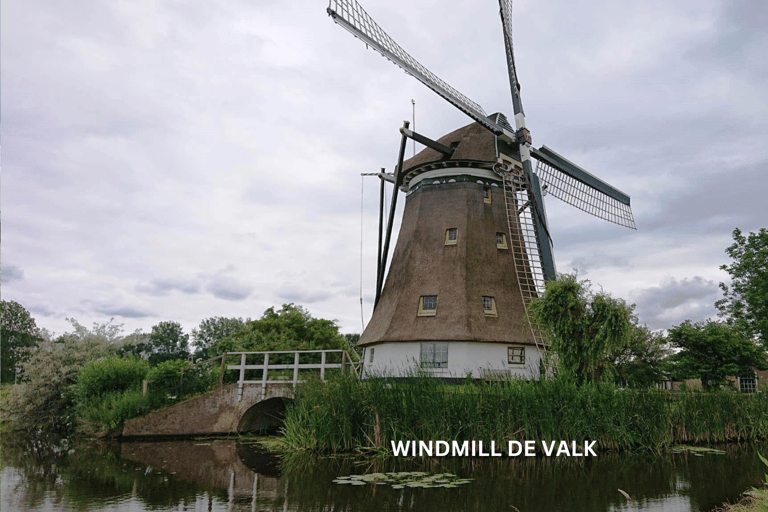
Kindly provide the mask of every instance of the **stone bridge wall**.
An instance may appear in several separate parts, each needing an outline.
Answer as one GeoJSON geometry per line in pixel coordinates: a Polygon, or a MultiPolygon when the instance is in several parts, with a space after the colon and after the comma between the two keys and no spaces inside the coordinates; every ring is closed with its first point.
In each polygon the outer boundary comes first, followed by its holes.
{"type": "Polygon", "coordinates": [[[264,396],[262,396],[262,385],[243,385],[242,399],[238,400],[238,384],[232,384],[222,388],[151,413],[145,416],[127,421],[123,428],[122,437],[169,436],[180,436],[237,434],[239,421],[245,412],[252,406],[266,399],[277,397],[292,398],[291,384],[267,384],[264,396]]]}

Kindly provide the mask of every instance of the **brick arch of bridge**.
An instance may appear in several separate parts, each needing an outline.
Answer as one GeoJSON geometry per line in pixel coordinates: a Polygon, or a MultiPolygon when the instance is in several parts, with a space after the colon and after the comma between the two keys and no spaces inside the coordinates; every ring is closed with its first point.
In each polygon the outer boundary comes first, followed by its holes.
{"type": "Polygon", "coordinates": [[[262,403],[267,404],[292,398],[292,386],[288,384],[269,384],[264,388],[254,385],[245,386],[240,390],[238,384],[235,383],[148,414],[128,421],[123,426],[123,437],[169,436],[218,435],[237,434],[241,425],[241,421],[250,409],[252,415],[258,412],[258,404],[262,403]]]}
{"type": "Polygon", "coordinates": [[[230,353],[229,356],[238,356],[239,364],[227,365],[225,369],[239,371],[240,377],[237,383],[222,386],[218,389],[128,421],[124,424],[122,436],[128,438],[162,436],[228,435],[256,429],[260,426],[273,426],[280,410],[284,410],[285,400],[292,399],[294,386],[301,384],[300,371],[318,370],[322,379],[325,375],[325,370],[338,368],[345,372],[348,363],[345,356],[340,363],[327,363],[326,356],[330,353],[343,351],[300,351],[296,352],[278,352],[282,354],[295,354],[293,364],[269,364],[269,353],[230,353]],[[269,370],[292,370],[293,380],[269,380],[269,370]],[[304,354],[321,352],[321,363],[300,363],[300,356],[304,354]],[[245,380],[248,370],[261,370],[261,381],[245,380]],[[246,357],[252,354],[264,356],[261,364],[247,364],[246,357]]]}

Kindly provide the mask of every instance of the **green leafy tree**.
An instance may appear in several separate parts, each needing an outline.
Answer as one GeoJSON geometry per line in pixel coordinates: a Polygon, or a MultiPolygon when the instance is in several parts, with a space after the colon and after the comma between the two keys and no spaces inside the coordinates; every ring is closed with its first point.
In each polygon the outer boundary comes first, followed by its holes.
{"type": "Polygon", "coordinates": [[[73,327],[73,332],[64,334],[54,339],[44,339],[34,350],[30,350],[29,359],[22,364],[23,380],[11,390],[8,400],[3,403],[3,417],[9,421],[13,427],[33,433],[40,432],[58,432],[69,433],[74,429],[75,420],[76,386],[79,374],[87,364],[107,355],[118,347],[121,341],[120,334],[123,325],[112,324],[112,320],[104,324],[94,324],[93,329],[89,330],[72,319],[68,319],[73,327]]]}
{"type": "Polygon", "coordinates": [[[202,321],[198,328],[192,330],[192,335],[193,345],[196,349],[195,355],[195,359],[205,359],[209,358],[208,350],[213,344],[239,332],[246,327],[246,323],[250,318],[244,322],[242,318],[211,317],[202,321]]]}
{"type": "Polygon", "coordinates": [[[730,287],[723,283],[719,284],[724,293],[724,298],[716,302],[721,315],[727,317],[730,323],[737,324],[745,333],[758,339],[767,350],[768,348],[768,230],[762,227],[758,233],[751,232],[745,237],[738,228],[733,231],[734,243],[726,249],[726,253],[734,260],[730,265],[722,265],[720,270],[726,270],[731,276],[731,283],[730,287]]]}
{"type": "Polygon", "coordinates": [[[271,307],[267,309],[260,319],[248,321],[244,329],[222,340],[213,343],[209,348],[209,356],[214,357],[225,351],[282,351],[305,350],[340,349],[352,353],[348,343],[339,333],[338,327],[334,321],[314,318],[303,307],[292,304],[285,304],[278,311],[271,307]]]}
{"type": "Polygon", "coordinates": [[[560,375],[581,384],[611,379],[614,371],[611,355],[617,353],[629,344],[633,330],[633,308],[620,299],[615,299],[604,293],[592,293],[586,281],[579,282],[575,275],[562,274],[557,279],[547,282],[546,291],[542,297],[533,301],[530,306],[530,312],[533,318],[549,332],[551,339],[551,347],[557,357],[560,375]]]}
{"type": "Polygon", "coordinates": [[[612,356],[615,372],[616,383],[630,387],[649,387],[661,381],[665,376],[664,360],[670,354],[670,350],[663,335],[652,331],[645,326],[633,325],[631,334],[628,344],[612,356]]]}
{"type": "Polygon", "coordinates": [[[737,327],[723,323],[710,321],[694,323],[687,321],[669,330],[668,337],[671,344],[682,350],[668,358],[670,372],[675,379],[681,380],[699,377],[705,390],[719,387],[727,382],[726,376],[750,377],[754,376],[753,368],[761,370],[768,369],[765,351],[737,327]]]}
{"type": "Polygon", "coordinates": [[[148,361],[154,366],[164,361],[179,359],[189,359],[190,355],[189,350],[189,335],[184,333],[182,327],[178,322],[168,321],[163,321],[153,327],[147,338],[148,361]]]}
{"type": "Polygon", "coordinates": [[[122,346],[117,350],[117,354],[121,356],[131,356],[143,359],[148,360],[152,352],[151,346],[149,342],[149,334],[143,332],[139,328],[132,333],[124,337],[122,346]]]}
{"type": "Polygon", "coordinates": [[[15,382],[18,370],[29,354],[29,349],[36,346],[42,339],[40,331],[30,313],[18,302],[1,300],[0,305],[1,328],[0,335],[0,379],[3,383],[15,382]]]}

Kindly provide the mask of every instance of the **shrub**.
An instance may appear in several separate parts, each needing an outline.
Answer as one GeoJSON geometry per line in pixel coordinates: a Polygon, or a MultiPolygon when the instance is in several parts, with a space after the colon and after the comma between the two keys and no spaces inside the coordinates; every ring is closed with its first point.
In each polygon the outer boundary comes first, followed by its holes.
{"type": "Polygon", "coordinates": [[[149,392],[153,407],[159,407],[189,395],[203,392],[210,388],[214,383],[218,383],[218,368],[205,367],[184,371],[183,383],[181,379],[181,370],[190,367],[190,361],[180,359],[162,362],[148,372],[146,380],[151,381],[149,385],[149,392]]]}
{"type": "Polygon", "coordinates": [[[100,396],[108,393],[121,392],[140,385],[150,369],[149,363],[145,360],[132,357],[111,356],[104,359],[88,363],[78,377],[77,388],[78,401],[84,402],[91,398],[100,396]]]}
{"type": "Polygon", "coordinates": [[[76,386],[79,374],[88,362],[106,356],[115,345],[121,326],[108,323],[95,326],[91,332],[76,322],[72,321],[75,332],[62,335],[54,340],[47,339],[39,343],[39,347],[30,354],[29,360],[22,365],[24,378],[21,383],[13,387],[9,397],[2,404],[3,419],[8,420],[11,428],[25,430],[30,433],[49,432],[69,433],[74,426],[74,407],[76,400],[76,386]]]}
{"type": "Polygon", "coordinates": [[[85,431],[111,430],[117,428],[123,424],[125,420],[146,414],[150,409],[150,400],[144,396],[141,389],[131,389],[131,390],[107,393],[94,398],[86,405],[79,408],[79,416],[81,421],[86,426],[85,431]]]}

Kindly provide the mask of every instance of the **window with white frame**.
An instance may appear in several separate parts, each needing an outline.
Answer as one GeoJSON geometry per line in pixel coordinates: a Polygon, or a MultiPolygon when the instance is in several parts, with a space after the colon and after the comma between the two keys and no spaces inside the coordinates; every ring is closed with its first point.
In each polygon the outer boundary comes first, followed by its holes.
{"type": "Polygon", "coordinates": [[[739,388],[741,392],[746,393],[754,393],[756,390],[756,378],[739,378],[739,388]]]}
{"type": "Polygon", "coordinates": [[[483,307],[485,315],[488,316],[496,317],[497,315],[495,299],[489,296],[483,296],[482,299],[483,307]]]}
{"type": "Polygon", "coordinates": [[[422,368],[448,368],[448,342],[434,342],[436,343],[425,342],[421,343],[420,360],[420,364],[422,368]]]}
{"type": "Polygon", "coordinates": [[[437,296],[421,296],[419,301],[418,316],[436,316],[437,296]]]}
{"type": "Polygon", "coordinates": [[[508,364],[521,365],[525,364],[525,347],[508,347],[508,364]]]}
{"type": "Polygon", "coordinates": [[[375,348],[371,348],[370,350],[369,363],[372,363],[374,360],[374,356],[375,348]]]}
{"type": "Polygon", "coordinates": [[[457,244],[458,232],[457,228],[450,228],[446,230],[445,245],[455,245],[457,244]]]}

